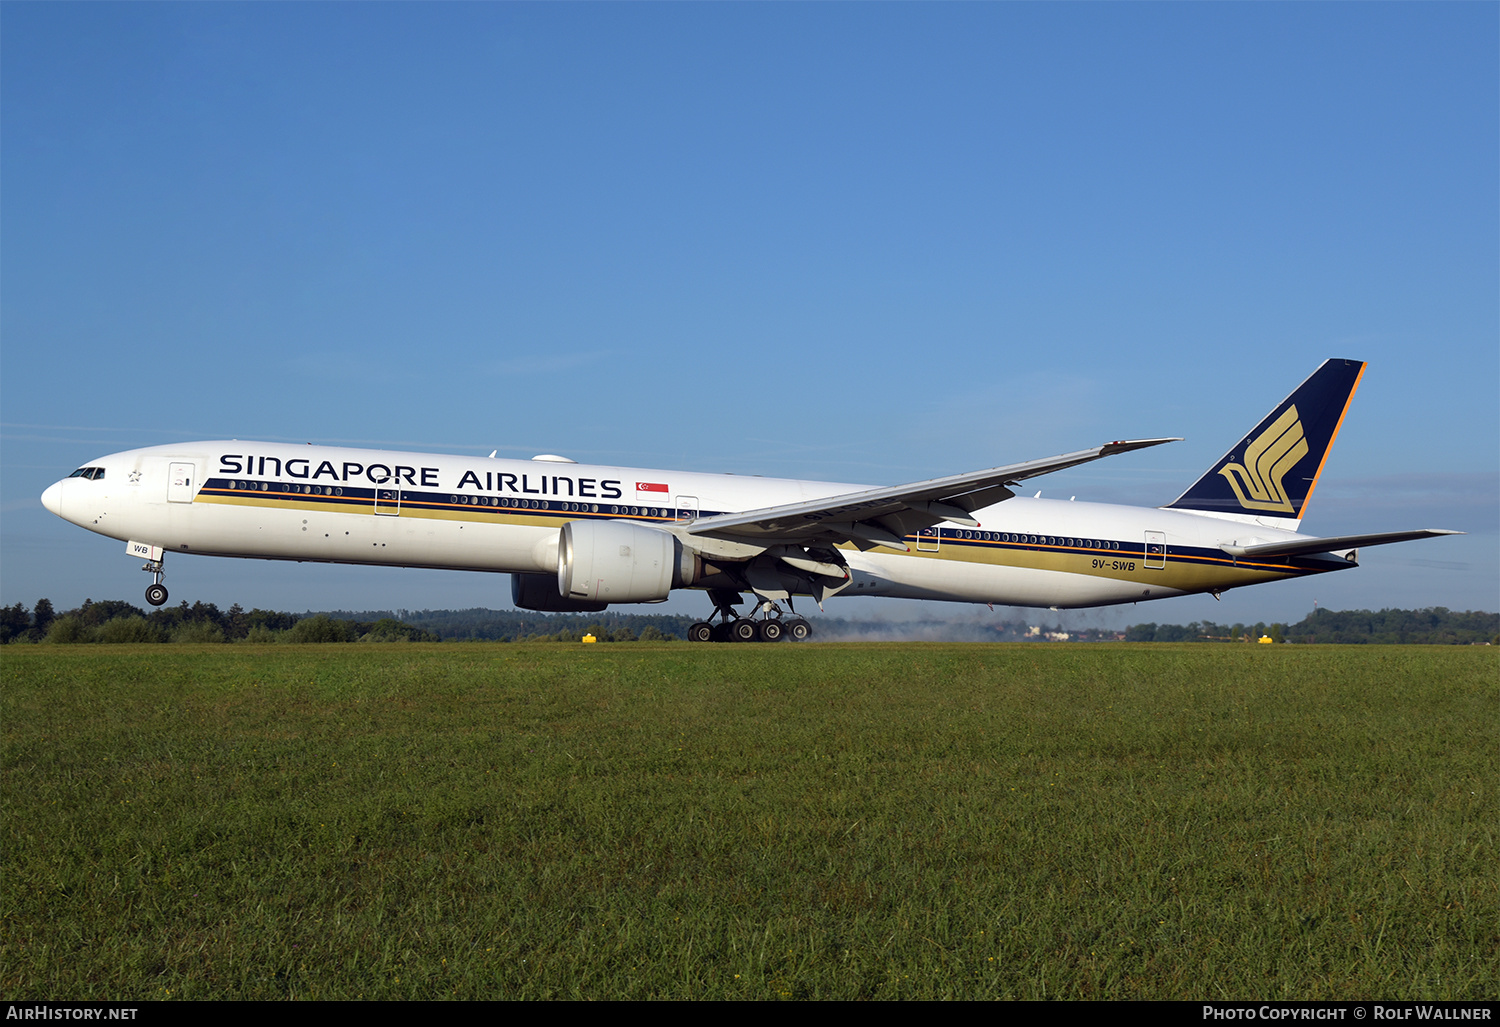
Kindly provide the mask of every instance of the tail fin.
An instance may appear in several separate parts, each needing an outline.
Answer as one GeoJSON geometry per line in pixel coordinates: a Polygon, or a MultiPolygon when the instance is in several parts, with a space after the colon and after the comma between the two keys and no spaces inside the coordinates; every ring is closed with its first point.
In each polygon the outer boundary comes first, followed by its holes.
{"type": "Polygon", "coordinates": [[[1290,521],[1289,528],[1297,528],[1366,365],[1360,361],[1328,359],[1271,413],[1167,509],[1193,510],[1247,519],[1290,521]]]}

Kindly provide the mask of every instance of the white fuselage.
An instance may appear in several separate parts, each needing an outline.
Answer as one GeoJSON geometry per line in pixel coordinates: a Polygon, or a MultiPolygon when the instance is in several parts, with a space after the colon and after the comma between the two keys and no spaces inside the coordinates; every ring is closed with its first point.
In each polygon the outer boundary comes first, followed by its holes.
{"type": "MultiPolygon", "coordinates": [[[[866,485],[588,465],[550,460],[514,460],[231,441],[144,448],[106,456],[89,464],[103,473],[66,478],[47,489],[42,501],[53,513],[97,533],[173,553],[536,574],[557,573],[559,529],[570,519],[627,520],[679,531],[698,518],[858,492],[866,485]]],[[[843,594],[1066,608],[1105,605],[1229,588],[1351,566],[1351,560],[1329,555],[1237,561],[1220,546],[1297,537],[1283,528],[1180,511],[1016,497],[972,513],[979,529],[946,524],[906,539],[911,551],[842,547],[852,576],[843,594]]]]}

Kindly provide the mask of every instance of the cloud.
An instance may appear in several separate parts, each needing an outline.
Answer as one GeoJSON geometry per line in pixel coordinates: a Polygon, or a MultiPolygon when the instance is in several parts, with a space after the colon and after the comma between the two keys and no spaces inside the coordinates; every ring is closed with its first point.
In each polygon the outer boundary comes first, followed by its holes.
{"type": "Polygon", "coordinates": [[[1474,565],[1465,562],[1443,561],[1424,559],[1413,559],[1408,562],[1414,565],[1426,568],[1441,570],[1458,571],[1470,571],[1474,565]]]}
{"type": "Polygon", "coordinates": [[[1422,526],[1449,527],[1473,533],[1492,534],[1500,529],[1500,473],[1487,472],[1443,472],[1337,478],[1322,482],[1309,505],[1310,517],[1368,520],[1377,517],[1442,517],[1447,523],[1422,526]]]}

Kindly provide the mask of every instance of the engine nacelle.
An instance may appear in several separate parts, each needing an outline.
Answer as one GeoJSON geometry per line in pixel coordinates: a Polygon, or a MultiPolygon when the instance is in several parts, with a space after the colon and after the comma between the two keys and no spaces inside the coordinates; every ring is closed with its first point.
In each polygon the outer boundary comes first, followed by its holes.
{"type": "Polygon", "coordinates": [[[602,612],[608,607],[606,602],[583,602],[566,599],[559,594],[556,576],[549,574],[530,574],[512,573],[512,602],[518,608],[541,612],[584,613],[602,612]]]}
{"type": "Polygon", "coordinates": [[[671,533],[649,526],[620,521],[570,521],[562,528],[559,544],[557,587],[563,599],[576,602],[619,603],[656,602],[667,598],[672,588],[691,584],[698,576],[699,559],[671,533]]]}

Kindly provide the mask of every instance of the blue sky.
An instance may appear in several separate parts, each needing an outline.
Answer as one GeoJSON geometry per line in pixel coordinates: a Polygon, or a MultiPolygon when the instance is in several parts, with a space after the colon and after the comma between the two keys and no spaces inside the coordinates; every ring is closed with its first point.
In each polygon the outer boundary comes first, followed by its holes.
{"type": "MultiPolygon", "coordinates": [[[[1500,608],[1500,74],[1500,8],[1486,4],[699,4],[1,4],[0,23],[0,602],[137,598],[147,582],[122,546],[54,519],[36,499],[48,483],[101,453],[186,439],[241,437],[524,456],[553,451],[589,461],[887,484],[1069,451],[1115,438],[1182,434],[1186,441],[1036,481],[1046,495],[1158,505],[1171,500],[1327,356],[1371,361],[1303,527],[1321,534],[1432,526],[1472,534],[1368,551],[1356,572],[1073,617],[1076,623],[1297,620],[1310,606],[1500,608]]],[[[182,559],[168,567],[173,597],[286,609],[506,606],[509,581],[488,575],[182,559]]],[[[924,607],[852,600],[829,611],[906,618],[924,607]]]]}

